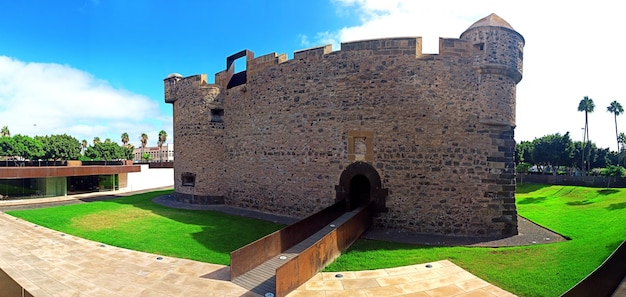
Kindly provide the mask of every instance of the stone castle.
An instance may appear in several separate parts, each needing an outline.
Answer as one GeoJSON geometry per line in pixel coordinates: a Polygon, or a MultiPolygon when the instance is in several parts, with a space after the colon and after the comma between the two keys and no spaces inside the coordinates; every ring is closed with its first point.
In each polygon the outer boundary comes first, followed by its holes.
{"type": "Polygon", "coordinates": [[[404,229],[412,232],[464,236],[504,236],[517,234],[517,213],[515,203],[514,141],[516,85],[522,78],[524,38],[501,18],[492,13],[470,26],[458,39],[439,38],[439,54],[422,54],[422,38],[391,38],[341,43],[341,50],[335,51],[328,45],[295,52],[290,60],[283,54],[274,53],[255,58],[251,51],[245,50],[226,58],[226,70],[215,74],[215,83],[208,83],[206,74],[184,77],[174,73],[164,80],[166,103],[173,103],[175,151],[175,199],[182,202],[205,204],[225,204],[296,217],[305,217],[339,201],[344,201],[348,210],[372,202],[375,208],[374,227],[404,229]],[[237,72],[234,68],[234,60],[245,59],[246,70],[237,72]]]}

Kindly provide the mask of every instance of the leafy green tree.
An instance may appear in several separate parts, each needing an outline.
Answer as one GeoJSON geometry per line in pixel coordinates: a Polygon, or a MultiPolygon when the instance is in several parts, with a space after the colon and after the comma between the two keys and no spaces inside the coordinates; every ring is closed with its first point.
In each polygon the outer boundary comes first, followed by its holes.
{"type": "Polygon", "coordinates": [[[14,155],[26,160],[36,160],[43,157],[45,153],[43,146],[41,141],[36,138],[32,138],[28,136],[18,134],[12,137],[14,140],[14,147],[13,151],[14,155]]]}
{"type": "Polygon", "coordinates": [[[120,157],[121,159],[126,160],[133,160],[134,158],[134,146],[129,144],[121,147],[120,148],[121,152],[120,157]]]}
{"type": "Polygon", "coordinates": [[[0,157],[2,157],[6,160],[10,157],[17,156],[14,152],[15,144],[15,140],[11,137],[0,137],[0,157]]]}
{"type": "Polygon", "coordinates": [[[569,136],[569,131],[562,136],[558,133],[541,137],[542,138],[536,138],[533,142],[532,158],[537,165],[549,166],[552,170],[553,174],[556,174],[556,167],[561,166],[569,166],[571,164],[570,159],[573,148],[573,144],[569,136]]]}
{"type": "Polygon", "coordinates": [[[66,134],[61,135],[37,136],[35,138],[40,140],[43,146],[44,153],[43,155],[43,159],[52,160],[56,161],[59,160],[77,160],[80,158],[81,154],[80,154],[82,146],[80,142],[75,138],[66,134]]]}
{"type": "Polygon", "coordinates": [[[590,158],[590,168],[602,168],[606,167],[611,164],[610,159],[609,161],[610,153],[610,149],[608,148],[599,148],[594,144],[596,143],[592,143],[590,146],[589,150],[590,158]]]}
{"type": "Polygon", "coordinates": [[[85,155],[88,158],[92,160],[102,160],[106,162],[113,160],[129,160],[133,158],[133,150],[132,146],[121,146],[114,142],[102,142],[92,146],[91,146],[86,150],[85,155]]]}
{"type": "Polygon", "coordinates": [[[101,141],[99,137],[94,137],[93,142],[94,147],[96,144],[101,143],[101,141]]]}
{"type": "Polygon", "coordinates": [[[602,171],[602,175],[606,176],[615,177],[624,177],[625,174],[626,176],[626,170],[624,167],[620,166],[613,165],[609,165],[602,171]]]}
{"type": "Polygon", "coordinates": [[[166,131],[162,130],[161,130],[158,135],[158,145],[160,158],[160,162],[164,161],[163,160],[163,156],[162,149],[163,144],[165,143],[167,139],[167,135],[166,131]]]}
{"type": "MultiPolygon", "coordinates": [[[[594,111],[595,105],[592,99],[587,96],[583,96],[585,97],[579,102],[578,111],[585,113],[585,123],[583,137],[583,143],[585,143],[585,147],[583,149],[583,159],[586,155],[587,163],[589,165],[589,154],[585,155],[587,143],[589,142],[588,119],[588,113],[592,113],[594,111]]],[[[583,175],[585,175],[585,167],[583,164],[583,175]]]]}
{"type": "Polygon", "coordinates": [[[3,137],[9,137],[11,136],[8,126],[3,126],[0,131],[0,136],[3,137]]]}
{"type": "Polygon", "coordinates": [[[529,141],[521,141],[520,143],[516,145],[515,150],[515,160],[516,164],[519,164],[523,162],[534,164],[532,157],[533,143],[529,141]]]}
{"type": "Polygon", "coordinates": [[[108,142],[101,142],[97,144],[88,148],[86,154],[86,156],[94,160],[102,160],[106,162],[116,159],[119,149],[119,145],[115,144],[111,142],[107,143],[108,142]]]}
{"type": "Polygon", "coordinates": [[[571,164],[572,168],[580,168],[584,167],[584,153],[585,143],[581,141],[575,141],[577,142],[573,142],[573,148],[571,158],[571,164]]]}
{"type": "Polygon", "coordinates": [[[616,137],[617,143],[617,151],[620,151],[620,141],[618,133],[617,122],[616,117],[624,112],[624,110],[620,103],[614,100],[610,104],[607,108],[607,111],[614,114],[615,128],[616,137]]]}
{"type": "Polygon", "coordinates": [[[609,188],[610,187],[611,177],[615,178],[618,177],[620,178],[625,176],[626,174],[626,169],[623,167],[614,165],[610,165],[608,166],[602,170],[600,174],[607,177],[607,188],[609,188]]]}

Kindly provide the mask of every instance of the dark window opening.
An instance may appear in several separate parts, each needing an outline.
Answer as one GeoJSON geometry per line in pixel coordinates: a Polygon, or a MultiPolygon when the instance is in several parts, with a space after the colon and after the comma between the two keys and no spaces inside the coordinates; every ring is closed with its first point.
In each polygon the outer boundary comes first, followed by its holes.
{"type": "Polygon", "coordinates": [[[483,51],[484,49],[484,43],[476,43],[478,44],[474,44],[474,49],[478,51],[483,51]]]}
{"type": "Polygon", "coordinates": [[[191,187],[195,186],[195,174],[187,172],[181,174],[182,186],[191,186],[191,187]]]}
{"type": "Polygon", "coordinates": [[[223,121],[224,110],[222,109],[211,109],[210,112],[211,116],[210,118],[210,122],[215,122],[222,123],[223,121]]]}

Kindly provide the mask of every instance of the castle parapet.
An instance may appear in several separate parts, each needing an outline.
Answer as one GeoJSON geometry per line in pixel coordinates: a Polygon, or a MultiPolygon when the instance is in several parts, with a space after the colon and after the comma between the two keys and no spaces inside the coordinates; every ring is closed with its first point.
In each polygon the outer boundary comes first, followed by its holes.
{"type": "Polygon", "coordinates": [[[246,66],[248,74],[252,74],[263,71],[267,68],[287,61],[287,54],[280,54],[274,53],[269,54],[258,57],[251,60],[247,61],[247,66],[246,66]]]}
{"type": "Polygon", "coordinates": [[[470,43],[465,40],[454,38],[439,38],[439,55],[444,56],[451,56],[460,57],[465,56],[468,54],[470,47],[470,43]]]}
{"type": "Polygon", "coordinates": [[[341,52],[358,51],[366,51],[374,55],[411,55],[417,57],[422,55],[422,37],[406,37],[404,38],[390,38],[358,41],[341,43],[341,52]]]}
{"type": "Polygon", "coordinates": [[[332,46],[331,44],[327,44],[327,45],[305,49],[294,52],[294,60],[316,60],[332,52],[332,46]]]}

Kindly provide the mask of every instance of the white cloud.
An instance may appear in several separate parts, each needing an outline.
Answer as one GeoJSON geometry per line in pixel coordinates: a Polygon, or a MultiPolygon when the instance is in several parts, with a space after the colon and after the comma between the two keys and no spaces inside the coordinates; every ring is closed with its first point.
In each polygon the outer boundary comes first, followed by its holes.
{"type": "MultiPolygon", "coordinates": [[[[105,81],[97,79],[88,73],[68,66],[50,63],[28,63],[4,56],[0,56],[0,126],[8,126],[12,134],[37,135],[68,134],[81,140],[86,138],[90,143],[95,136],[99,137],[103,140],[108,138],[119,143],[121,133],[126,132],[130,134],[132,144],[139,145],[139,135],[144,132],[154,136],[154,143],[161,127],[171,127],[171,116],[160,114],[157,103],[145,96],[112,87],[105,81]]],[[[172,136],[170,129],[165,129],[172,136]]]]}
{"type": "MultiPolygon", "coordinates": [[[[626,20],[622,15],[617,2],[600,0],[592,3],[580,1],[532,1],[520,2],[487,0],[473,1],[354,0],[334,0],[339,15],[356,13],[361,21],[359,25],[340,29],[334,32],[320,32],[310,43],[314,45],[385,37],[418,36],[423,37],[423,53],[438,53],[438,37],[457,37],[474,22],[494,12],[507,21],[525,37],[526,45],[524,51],[524,78],[518,86],[516,140],[529,140],[549,134],[569,132],[574,140],[582,140],[581,128],[584,124],[584,115],[577,111],[578,102],[586,95],[595,100],[596,110],[589,116],[590,137],[598,146],[616,149],[613,117],[605,109],[614,99],[626,106],[626,100],[620,87],[626,63],[621,52],[626,42],[621,37],[621,30],[626,27],[626,20]]],[[[619,116],[618,129],[626,132],[626,116],[619,116]]]]}

